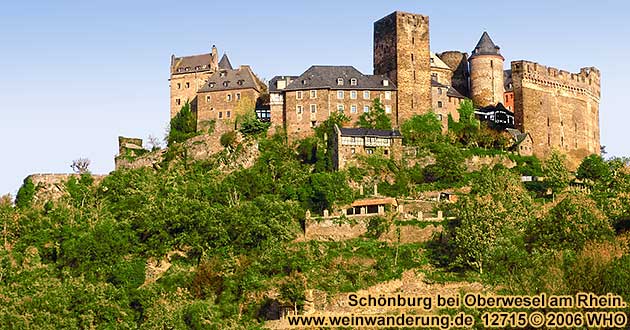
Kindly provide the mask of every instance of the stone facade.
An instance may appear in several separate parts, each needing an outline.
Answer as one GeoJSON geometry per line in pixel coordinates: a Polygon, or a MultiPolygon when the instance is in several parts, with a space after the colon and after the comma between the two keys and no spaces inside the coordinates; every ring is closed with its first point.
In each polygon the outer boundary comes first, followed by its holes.
{"type": "Polygon", "coordinates": [[[453,72],[451,80],[451,86],[457,90],[460,94],[465,96],[469,95],[469,86],[468,81],[469,81],[468,58],[467,54],[459,51],[446,51],[436,55],[444,62],[444,63],[450,67],[453,72]]]}
{"type": "Polygon", "coordinates": [[[500,53],[500,49],[490,38],[487,32],[484,32],[472,53],[469,59],[470,73],[470,87],[471,97],[475,106],[480,107],[494,106],[503,101],[504,87],[504,69],[503,71],[504,58],[500,53]]]}
{"type": "Polygon", "coordinates": [[[235,119],[249,111],[254,111],[259,96],[266,90],[266,86],[256,77],[249,66],[245,65],[241,65],[238,69],[220,69],[209,77],[208,80],[198,92],[197,131],[205,130],[212,125],[217,133],[221,133],[230,130],[236,129],[235,124],[235,119]]]}
{"type": "Polygon", "coordinates": [[[313,135],[313,128],[329,118],[333,112],[341,112],[350,118],[348,125],[353,126],[364,112],[371,110],[373,99],[379,98],[385,109],[390,109],[388,113],[391,117],[393,123],[395,121],[396,107],[396,91],[366,90],[315,89],[313,90],[287,91],[285,94],[285,114],[286,122],[291,124],[286,126],[287,133],[291,140],[304,138],[313,135]],[[354,93],[356,93],[356,98],[352,98],[354,93]],[[343,107],[343,111],[340,111],[340,107],[343,107]]]}
{"type": "Polygon", "coordinates": [[[455,121],[459,121],[459,114],[458,110],[461,102],[465,99],[462,95],[453,90],[453,88],[448,86],[443,85],[435,81],[432,81],[432,108],[438,117],[442,124],[442,130],[445,134],[448,130],[448,120],[449,114],[455,121]]]}
{"type": "Polygon", "coordinates": [[[600,153],[599,110],[600,90],[600,73],[595,67],[582,68],[579,73],[572,73],[526,61],[513,61],[512,66],[512,78],[514,93],[514,102],[516,127],[521,131],[530,133],[533,141],[533,154],[541,158],[546,158],[554,148],[568,156],[569,165],[570,169],[576,169],[582,159],[588,155],[600,153]]]}
{"type": "Polygon", "coordinates": [[[397,102],[399,111],[395,124],[400,125],[414,115],[427,113],[431,108],[431,73],[429,43],[429,20],[427,16],[396,11],[374,23],[374,74],[383,74],[388,76],[398,88],[397,102]]]}
{"type": "Polygon", "coordinates": [[[392,131],[358,128],[343,128],[335,127],[335,134],[333,142],[334,149],[333,160],[335,169],[341,170],[353,165],[357,165],[358,156],[381,155],[385,157],[400,160],[403,153],[402,140],[402,136],[398,130],[390,130],[392,131]]]}
{"type": "Polygon", "coordinates": [[[196,113],[197,107],[197,92],[206,82],[210,75],[216,71],[218,67],[218,52],[214,45],[211,53],[198,55],[179,57],[171,56],[170,75],[170,118],[172,118],[179,112],[181,108],[186,102],[190,102],[192,111],[196,113]]]}

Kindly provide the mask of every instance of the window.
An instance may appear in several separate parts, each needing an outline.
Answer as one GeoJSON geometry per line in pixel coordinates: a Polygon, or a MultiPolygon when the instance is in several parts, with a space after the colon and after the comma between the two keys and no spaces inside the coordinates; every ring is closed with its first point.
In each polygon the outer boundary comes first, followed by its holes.
{"type": "Polygon", "coordinates": [[[229,111],[226,112],[226,117],[229,118],[230,118],[231,114],[231,112],[229,111]]]}
{"type": "Polygon", "coordinates": [[[357,91],[351,91],[350,94],[350,98],[353,99],[357,99],[357,91]]]}
{"type": "Polygon", "coordinates": [[[296,111],[298,115],[301,115],[303,112],[303,107],[301,105],[297,105],[296,107],[296,111]]]}
{"type": "Polygon", "coordinates": [[[437,103],[437,107],[440,108],[444,107],[443,106],[443,105],[442,101],[438,101],[437,103]]]}
{"type": "Polygon", "coordinates": [[[365,105],[363,108],[363,112],[366,113],[370,112],[369,111],[369,106],[365,105]]]}
{"type": "Polygon", "coordinates": [[[241,99],[241,94],[240,93],[236,93],[236,99],[237,101],[241,99]]]}
{"type": "Polygon", "coordinates": [[[386,105],[385,108],[385,112],[388,113],[388,114],[392,112],[391,107],[391,105],[386,105]]]}
{"type": "Polygon", "coordinates": [[[357,113],[357,106],[355,105],[351,105],[351,113],[357,113]]]}
{"type": "Polygon", "coordinates": [[[176,99],[175,101],[176,105],[181,105],[181,100],[180,99],[176,99]]]}
{"type": "Polygon", "coordinates": [[[243,80],[239,80],[238,79],[237,84],[242,86],[243,84],[243,80]]]}
{"type": "Polygon", "coordinates": [[[356,150],[355,152],[355,148],[351,148],[351,154],[355,154],[356,150]]]}
{"type": "Polygon", "coordinates": [[[227,94],[226,97],[226,99],[228,102],[232,101],[232,94],[227,94]]]}
{"type": "Polygon", "coordinates": [[[311,90],[310,93],[310,97],[311,99],[315,99],[317,96],[317,91],[315,90],[311,90]]]}
{"type": "Polygon", "coordinates": [[[212,82],[210,84],[209,82],[209,87],[212,88],[216,85],[214,84],[216,83],[212,82]]]}
{"type": "Polygon", "coordinates": [[[344,109],[344,105],[342,104],[338,104],[337,106],[337,110],[342,113],[343,113],[344,109]]]}
{"type": "Polygon", "coordinates": [[[370,92],[368,91],[363,91],[363,99],[368,100],[370,99],[370,92]]]}
{"type": "Polygon", "coordinates": [[[177,83],[177,89],[181,89],[181,83],[177,83]]]}
{"type": "Polygon", "coordinates": [[[296,99],[302,99],[302,91],[297,91],[296,94],[296,99]]]}
{"type": "Polygon", "coordinates": [[[214,108],[210,108],[210,111],[214,111],[214,108]]]}
{"type": "Polygon", "coordinates": [[[350,81],[350,83],[352,86],[356,86],[357,84],[357,80],[356,78],[352,78],[350,81]]]}
{"type": "Polygon", "coordinates": [[[337,85],[342,86],[343,84],[343,78],[337,78],[337,85]]]}
{"type": "Polygon", "coordinates": [[[391,98],[391,91],[386,91],[385,94],[385,100],[390,100],[391,98]]]}
{"type": "Polygon", "coordinates": [[[441,88],[438,88],[437,91],[438,91],[438,95],[442,95],[443,92],[441,88]]]}
{"type": "Polygon", "coordinates": [[[383,151],[384,155],[388,155],[389,154],[389,150],[388,149],[384,149],[383,151]]]}
{"type": "Polygon", "coordinates": [[[311,127],[316,127],[317,122],[315,121],[311,121],[310,125],[311,123],[311,127]]]}
{"type": "Polygon", "coordinates": [[[439,121],[442,121],[443,119],[443,115],[441,114],[437,114],[437,117],[439,121]]]}
{"type": "Polygon", "coordinates": [[[372,155],[374,153],[374,149],[371,148],[367,148],[369,149],[366,149],[366,153],[370,155],[372,155]]]}
{"type": "Polygon", "coordinates": [[[311,104],[310,107],[311,114],[312,112],[313,114],[316,113],[317,109],[317,108],[316,104],[311,104]]]}
{"type": "Polygon", "coordinates": [[[221,71],[220,73],[220,77],[225,77],[227,73],[225,72],[227,71],[221,71]]]}
{"type": "Polygon", "coordinates": [[[208,95],[206,97],[206,102],[210,102],[211,101],[211,97],[212,96],[208,95]]]}
{"type": "Polygon", "coordinates": [[[413,63],[414,59],[414,55],[412,52],[411,56],[411,60],[413,63]]]}
{"type": "Polygon", "coordinates": [[[338,91],[337,94],[337,98],[339,99],[343,99],[344,97],[344,91],[338,91]]]}
{"type": "Polygon", "coordinates": [[[229,81],[225,81],[224,83],[223,81],[223,86],[226,87],[228,87],[229,83],[229,81]]]}
{"type": "Polygon", "coordinates": [[[438,74],[436,73],[431,73],[431,75],[432,79],[437,81],[438,78],[438,74]]]}
{"type": "Polygon", "coordinates": [[[188,82],[185,83],[186,88],[190,88],[190,83],[188,82]]]}
{"type": "Polygon", "coordinates": [[[218,117],[220,120],[223,116],[223,113],[221,112],[218,113],[218,117]]]}
{"type": "Polygon", "coordinates": [[[382,83],[383,86],[389,86],[389,81],[387,80],[383,80],[382,83]]]}

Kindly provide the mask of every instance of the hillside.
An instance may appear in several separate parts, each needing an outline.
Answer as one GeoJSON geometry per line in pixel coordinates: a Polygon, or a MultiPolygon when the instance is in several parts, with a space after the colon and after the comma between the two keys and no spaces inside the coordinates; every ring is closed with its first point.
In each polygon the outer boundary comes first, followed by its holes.
{"type": "Polygon", "coordinates": [[[629,204],[630,173],[624,161],[588,157],[577,172],[581,187],[577,189],[559,154],[544,162],[496,149],[478,147],[483,135],[409,136],[403,129],[409,147],[417,151],[400,162],[378,155],[364,158],[360,166],[332,172],[323,133],[289,146],[282,135],[249,134],[241,141],[203,159],[191,159],[182,144],[173,144],[156,166],[117,170],[95,183],[90,174],[67,178],[61,198],[35,199],[38,187],[26,181],[14,205],[7,199],[0,204],[3,238],[0,254],[0,328],[73,329],[94,328],[187,329],[252,329],[278,325],[272,321],[287,312],[348,312],[337,303],[349,292],[405,293],[479,291],[511,294],[613,292],[629,300],[630,260],[625,232],[629,204]],[[360,199],[393,197],[398,207],[386,206],[382,214],[362,217],[340,216],[341,208],[360,199]],[[340,228],[360,228],[353,237],[324,239],[305,236],[305,228],[326,221],[325,211],[340,228]],[[513,162],[511,170],[496,162],[481,167],[479,159],[493,154],[513,162]],[[449,191],[458,196],[457,201],[435,201],[432,192],[449,191]],[[546,181],[522,183],[521,175],[543,175],[546,181]],[[439,211],[444,215],[437,221],[431,218],[439,211]]]}

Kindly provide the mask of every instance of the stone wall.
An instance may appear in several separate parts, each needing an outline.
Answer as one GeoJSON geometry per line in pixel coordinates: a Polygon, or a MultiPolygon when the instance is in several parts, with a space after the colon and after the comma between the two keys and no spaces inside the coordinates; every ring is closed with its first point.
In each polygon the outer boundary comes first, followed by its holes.
{"type": "Polygon", "coordinates": [[[207,130],[209,126],[209,122],[214,121],[214,127],[217,132],[224,132],[230,129],[234,130],[234,124],[237,116],[245,114],[248,111],[254,111],[256,101],[260,94],[255,89],[250,88],[246,89],[238,89],[208,92],[198,93],[197,130],[201,132],[207,130]]]}
{"type": "Polygon", "coordinates": [[[315,97],[311,99],[311,90],[295,91],[289,91],[285,93],[285,114],[287,134],[292,141],[313,135],[313,121],[315,126],[320,124],[329,118],[331,114],[338,111],[338,105],[343,105],[344,109],[343,113],[350,118],[348,125],[353,127],[363,113],[365,105],[371,108],[373,99],[379,98],[384,108],[388,106],[392,108],[390,116],[393,124],[395,122],[396,104],[396,91],[390,91],[390,98],[386,99],[386,91],[375,90],[369,91],[369,98],[364,98],[364,90],[356,90],[356,99],[351,98],[351,90],[343,90],[343,98],[339,99],[337,90],[321,89],[315,90],[315,97]],[[351,112],[352,106],[356,106],[356,113],[351,112]],[[311,109],[312,104],[316,107],[314,114],[311,109]],[[298,113],[298,106],[302,107],[301,114],[298,113]],[[301,97],[298,96],[299,92],[301,92],[301,97]]]}
{"type": "Polygon", "coordinates": [[[170,118],[173,118],[181,109],[181,108],[187,101],[191,101],[191,109],[194,113],[197,109],[197,92],[207,81],[212,72],[210,71],[203,72],[197,72],[178,74],[172,75],[170,81],[170,118]]]}
{"type": "Polygon", "coordinates": [[[451,80],[452,83],[452,87],[456,89],[459,93],[465,96],[470,96],[468,81],[469,77],[468,64],[468,58],[467,54],[459,51],[446,51],[438,54],[437,55],[440,59],[451,68],[453,72],[451,80]]]}
{"type": "Polygon", "coordinates": [[[572,73],[531,62],[523,61],[516,61],[512,64],[512,77],[514,89],[515,127],[520,130],[531,134],[533,142],[533,154],[540,158],[546,158],[554,148],[567,155],[570,169],[576,169],[583,158],[591,154],[600,154],[599,110],[600,88],[600,72],[595,68],[582,68],[579,73],[572,73]]]}
{"type": "Polygon", "coordinates": [[[386,74],[398,88],[397,102],[399,111],[395,124],[400,125],[406,120],[417,114],[423,114],[431,110],[431,75],[429,43],[429,17],[421,15],[396,11],[374,23],[374,74],[386,74]]]}
{"type": "MultiPolygon", "coordinates": [[[[81,175],[75,174],[33,174],[28,176],[35,186],[36,188],[36,192],[34,196],[34,202],[39,203],[43,203],[50,200],[57,200],[66,194],[65,183],[72,177],[79,179],[81,175]]],[[[96,175],[92,175],[95,184],[99,184],[106,175],[96,175]]]]}
{"type": "Polygon", "coordinates": [[[475,106],[480,107],[492,106],[502,102],[504,98],[504,72],[503,68],[504,60],[501,55],[477,55],[469,59],[470,65],[470,89],[471,97],[475,106]]]}

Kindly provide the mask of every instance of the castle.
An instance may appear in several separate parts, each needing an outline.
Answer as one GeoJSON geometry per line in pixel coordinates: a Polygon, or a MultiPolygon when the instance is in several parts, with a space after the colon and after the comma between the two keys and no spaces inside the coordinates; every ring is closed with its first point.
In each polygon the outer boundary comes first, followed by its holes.
{"type": "Polygon", "coordinates": [[[531,137],[531,153],[545,159],[554,148],[567,155],[570,167],[575,169],[583,157],[600,152],[599,111],[600,85],[600,72],[594,67],[582,68],[579,73],[572,73],[527,61],[512,61],[507,71],[499,48],[485,31],[469,56],[463,51],[431,52],[429,44],[429,16],[396,11],[374,23],[373,74],[365,74],[351,66],[312,66],[300,75],[274,76],[266,87],[247,65],[234,70],[226,54],[219,61],[216,47],[208,54],[171,58],[170,88],[171,92],[171,119],[185,102],[189,102],[198,120],[198,131],[211,125],[218,131],[232,129],[234,120],[237,116],[255,107],[260,119],[271,122],[272,129],[284,129],[291,141],[314,134],[312,128],[328,118],[332,112],[341,112],[351,118],[349,125],[353,125],[362,113],[370,111],[373,99],[379,98],[386,113],[396,128],[414,115],[434,112],[447,130],[449,115],[459,121],[457,110],[462,100],[470,98],[484,119],[495,120],[501,115],[506,118],[504,123],[518,133],[531,137]]]}

